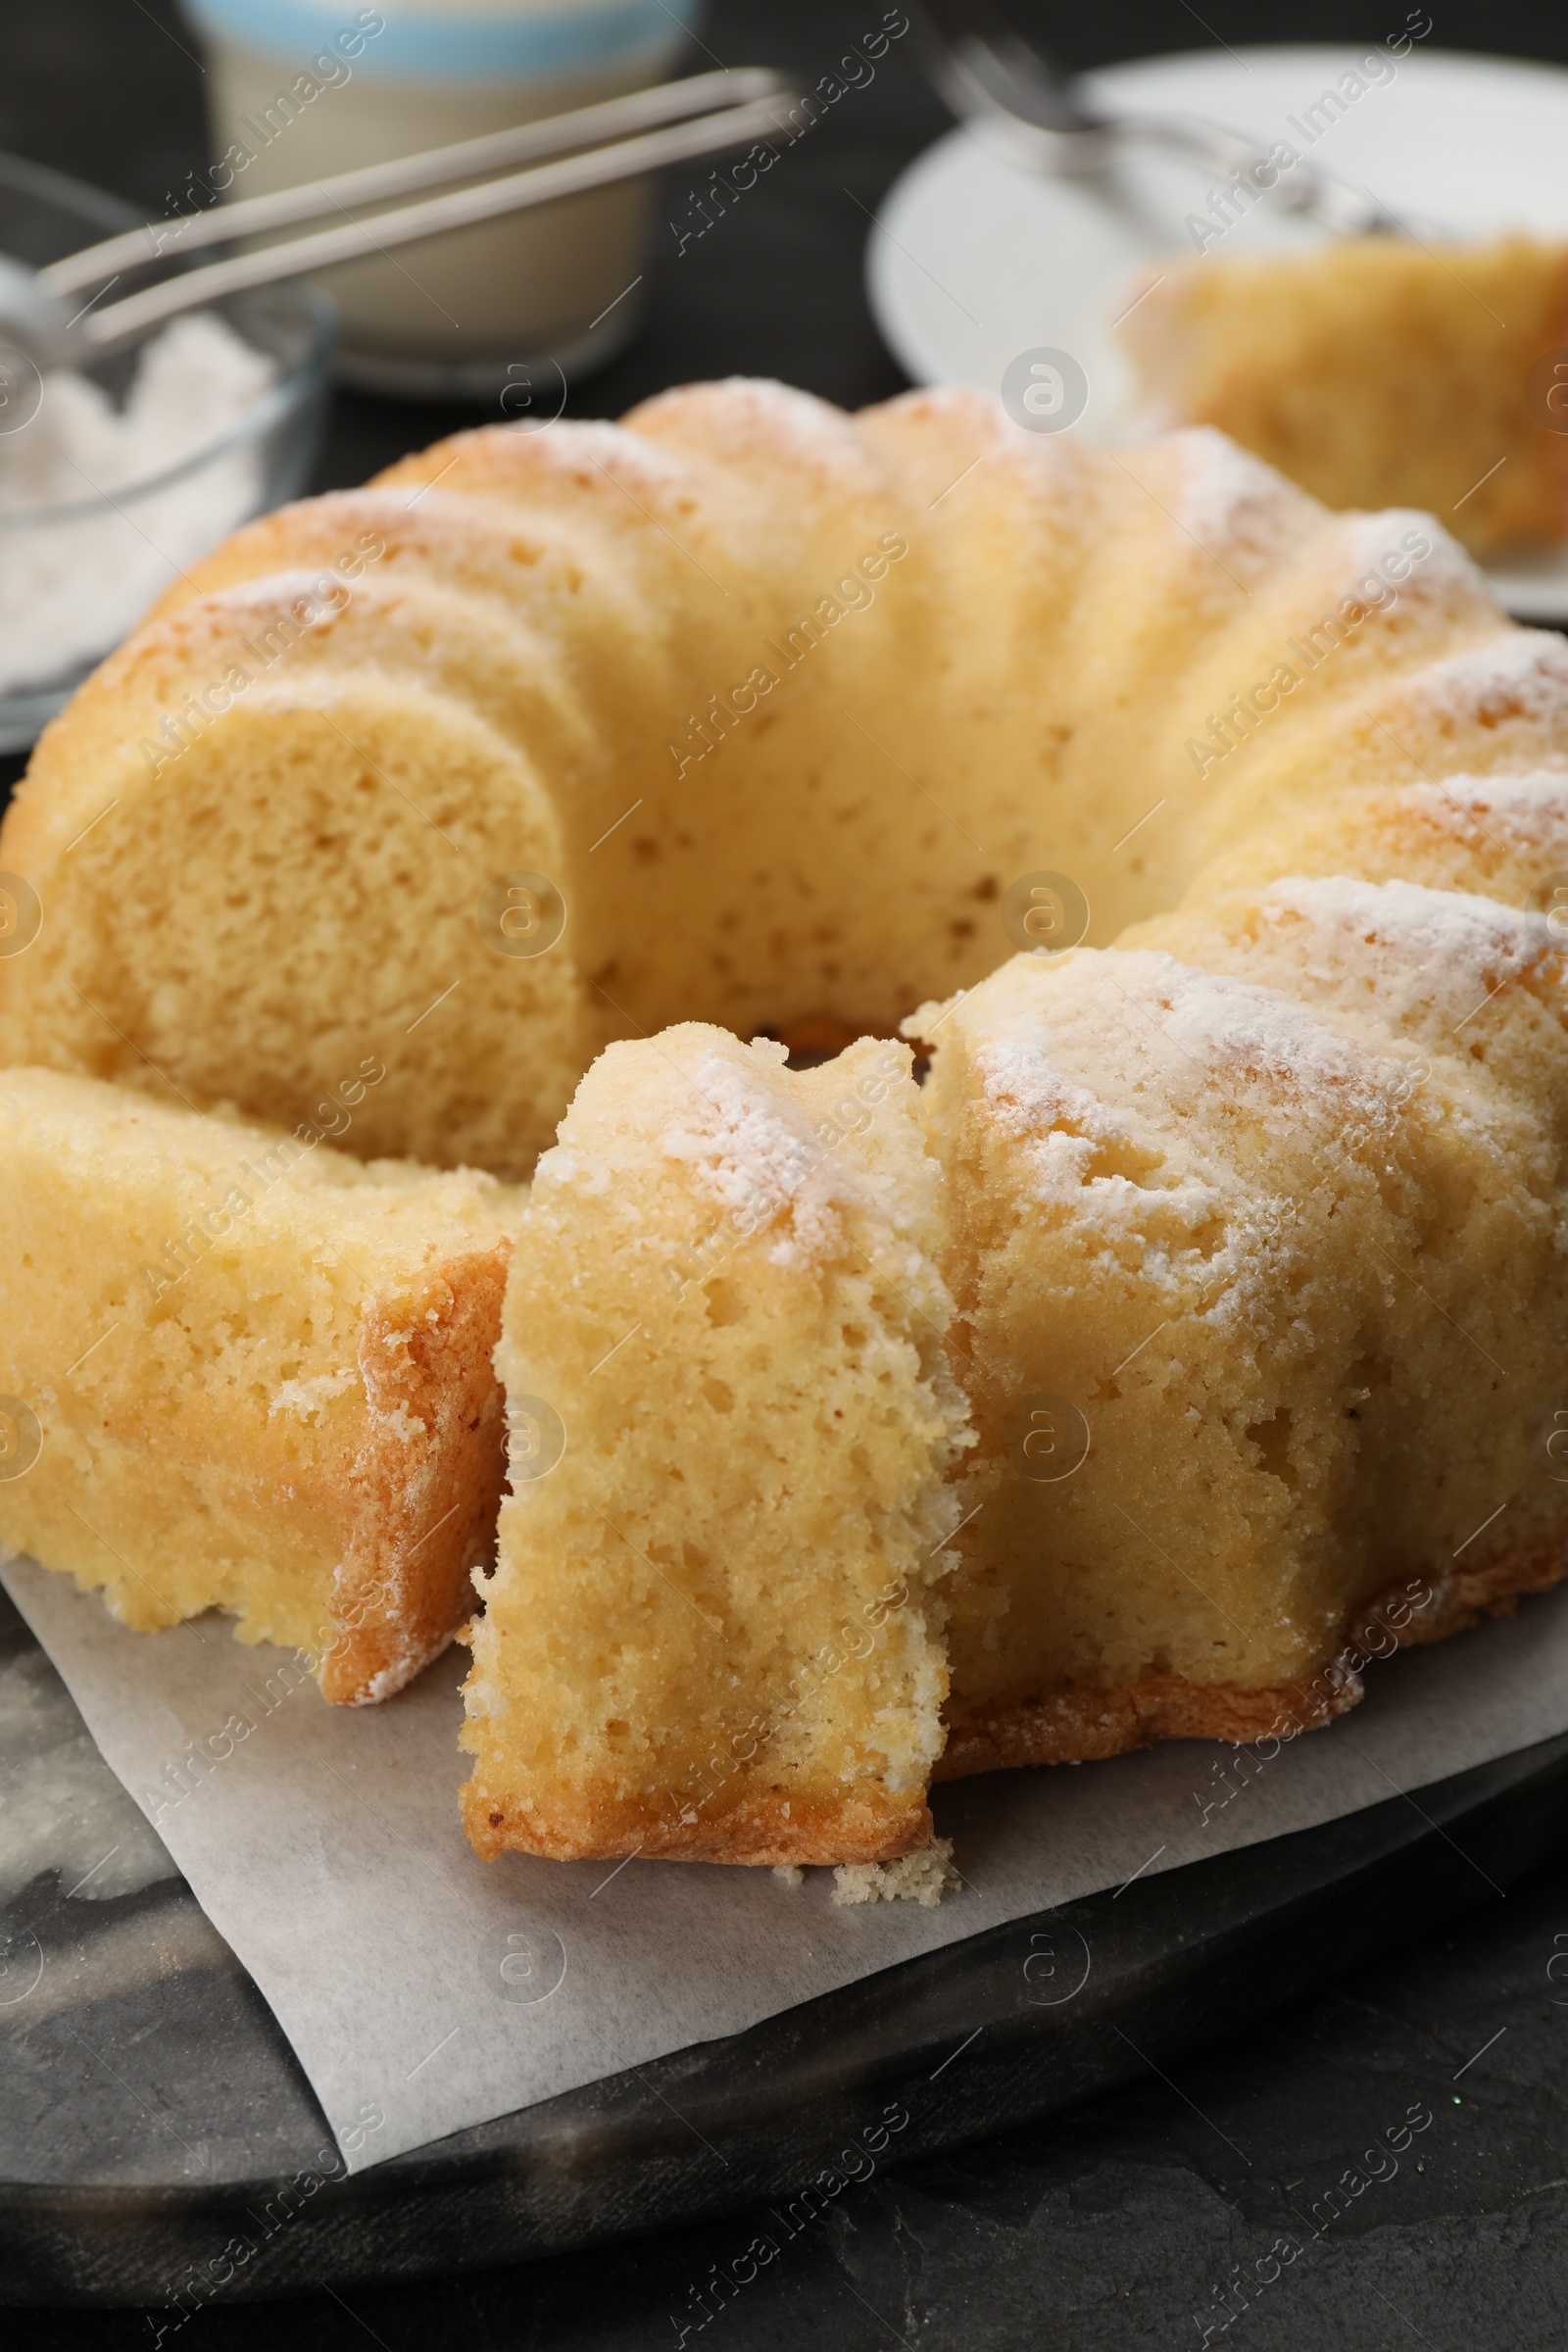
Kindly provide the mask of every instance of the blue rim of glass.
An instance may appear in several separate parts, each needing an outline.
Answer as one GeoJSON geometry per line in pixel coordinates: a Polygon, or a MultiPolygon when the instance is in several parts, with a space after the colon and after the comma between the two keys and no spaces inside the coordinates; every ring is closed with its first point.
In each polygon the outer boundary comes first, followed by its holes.
{"type": "MultiPolygon", "coordinates": [[[[219,459],[266,435],[323,386],[330,367],[339,328],[337,309],[325,296],[296,280],[256,291],[296,305],[307,325],[307,336],[301,356],[237,422],[175,465],[122,489],[65,503],[23,509],[0,509],[0,533],[84,519],[140,502],[185,480],[219,459]]],[[[9,189],[51,205],[102,232],[110,234],[143,225],[145,218],[119,198],[59,172],[0,150],[0,198],[9,189]]],[[[220,315],[242,310],[249,296],[211,306],[220,315]]]]}
{"type": "Polygon", "coordinates": [[[201,35],[221,37],[303,72],[336,57],[381,81],[526,79],[591,72],[689,37],[703,12],[704,0],[539,0],[539,5],[459,7],[388,1],[388,11],[366,7],[344,23],[350,0],[182,0],[185,18],[201,35]],[[342,46],[352,36],[359,48],[342,46]]]}

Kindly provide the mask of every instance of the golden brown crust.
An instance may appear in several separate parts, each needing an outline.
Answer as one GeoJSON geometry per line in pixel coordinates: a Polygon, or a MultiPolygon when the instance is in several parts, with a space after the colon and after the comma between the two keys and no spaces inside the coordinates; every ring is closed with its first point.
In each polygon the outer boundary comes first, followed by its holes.
{"type": "Polygon", "coordinates": [[[1037,1702],[955,1725],[932,1777],[946,1781],[1017,1766],[1076,1762],[1112,1756],[1161,1740],[1181,1739],[1222,1740],[1240,1743],[1263,1737],[1287,1721],[1302,1729],[1319,1727],[1355,1704],[1362,1693],[1358,1675],[1336,1658],[1318,1679],[1330,1678],[1326,1689],[1316,1691],[1308,1679],[1251,1690],[1201,1685],[1173,1676],[1153,1676],[1116,1687],[1060,1691],[1037,1702]]]}
{"type": "Polygon", "coordinates": [[[1385,1589],[1356,1612],[1348,1627],[1347,1642],[1365,1656],[1374,1656],[1387,1646],[1383,1629],[1395,1633],[1396,1646],[1424,1645],[1474,1626],[1483,1615],[1512,1615],[1521,1596],[1552,1589],[1568,1572],[1568,1539],[1567,1535],[1507,1550],[1476,1568],[1452,1569],[1441,1578],[1406,1578],[1385,1589]],[[1389,1624],[1388,1609],[1418,1587],[1431,1594],[1397,1630],[1389,1624]]]}
{"type": "Polygon", "coordinates": [[[466,1255],[441,1259],[422,1292],[368,1302],[359,1352],[370,1412],[371,1432],[350,1478],[354,1506],[350,1545],[334,1580],[330,1612],[334,1637],[321,1660],[322,1695],[335,1702],[363,1703],[390,1696],[445,1647],[473,1605],[470,1572],[492,1546],[505,1464],[505,1412],[491,1358],[499,1334],[510,1243],[501,1238],[466,1255]]]}
{"type": "Polygon", "coordinates": [[[1102,1690],[1061,1690],[1041,1701],[955,1725],[932,1778],[946,1781],[1017,1765],[1089,1761],[1176,1738],[1239,1742],[1320,1727],[1357,1703],[1363,1692],[1359,1666],[1396,1648],[1434,1642],[1476,1624],[1482,1614],[1511,1614],[1521,1594],[1548,1590],[1568,1572],[1567,1538],[1502,1552],[1486,1565],[1439,1576],[1400,1578],[1349,1614],[1338,1654],[1314,1676],[1255,1690],[1201,1685],[1167,1675],[1102,1690]]]}
{"type": "Polygon", "coordinates": [[[928,1844],[934,1834],[931,1816],[920,1788],[899,1798],[880,1791],[824,1802],[767,1794],[719,1809],[691,1806],[678,1815],[671,1806],[609,1796],[596,1803],[576,1788],[563,1788],[540,1799],[507,1797],[487,1791],[475,1777],[461,1791],[466,1830],[476,1852],[489,1860],[512,1848],[557,1859],[664,1859],[757,1865],[827,1865],[893,1860],[928,1844]]]}
{"type": "MultiPolygon", "coordinates": [[[[1522,1594],[1548,1590],[1568,1572],[1568,1538],[1505,1552],[1480,1568],[1451,1570],[1446,1577],[1401,1577],[1350,1613],[1338,1654],[1313,1676],[1254,1690],[1196,1684],[1170,1675],[1101,1690],[1079,1690],[955,1727],[932,1779],[950,1780],[1000,1769],[1103,1758],[1169,1739],[1219,1740],[1239,1743],[1321,1727],[1356,1704],[1363,1692],[1359,1667],[1394,1648],[1437,1642],[1475,1624],[1483,1614],[1510,1614],[1522,1594]]],[[[464,1822],[475,1851],[488,1860],[514,1849],[558,1859],[677,1859],[738,1864],[832,1865],[892,1860],[929,1843],[934,1826],[922,1796],[819,1804],[765,1796],[718,1812],[706,1809],[672,1819],[667,1808],[608,1798],[597,1805],[564,1789],[543,1803],[491,1794],[472,1780],[463,1789],[464,1822]]]]}

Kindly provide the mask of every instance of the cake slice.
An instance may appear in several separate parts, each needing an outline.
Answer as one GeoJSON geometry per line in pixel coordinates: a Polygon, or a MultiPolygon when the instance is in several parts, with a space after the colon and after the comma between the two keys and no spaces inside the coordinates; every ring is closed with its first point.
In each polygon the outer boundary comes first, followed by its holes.
{"type": "Polygon", "coordinates": [[[663,1856],[767,1864],[872,1862],[928,1842],[927,1780],[942,1744],[944,1593],[958,1504],[946,1477],[967,1440],[966,1411],[944,1364],[949,1299],[936,1266],[939,1172],[923,1147],[907,1048],[864,1040],[823,1067],[792,1075],[782,1047],[693,1024],[608,1049],[582,1082],[555,1149],[541,1159],[512,1267],[499,1358],[512,1433],[511,1483],[467,1690],[466,1826],[481,1855],[513,1847],[552,1856],[663,1856]]]}
{"type": "MultiPolygon", "coordinates": [[[[389,1696],[444,1647],[471,1604],[470,1569],[490,1552],[502,1472],[504,1414],[492,1363],[517,1197],[488,1177],[353,1160],[327,1147],[308,1122],[292,1136],[162,1104],[92,1079],[17,1066],[0,1071],[0,1413],[13,1433],[0,1479],[0,1544],[99,1589],[123,1623],[146,1631],[219,1607],[235,1615],[240,1640],[289,1644],[311,1654],[328,1699],[359,1702],[389,1696]]],[[[349,1125],[380,1070],[375,1062],[340,1089],[331,1125],[349,1125]]]]}
{"type": "Polygon", "coordinates": [[[1433,513],[1473,551],[1568,535],[1568,376],[1553,376],[1552,366],[1568,346],[1568,246],[1513,237],[1483,246],[1433,249],[1401,236],[1372,236],[1325,243],[1304,251],[1167,257],[1121,329],[1152,423],[1215,425],[1335,509],[1413,506],[1433,513]]]}
{"type": "Polygon", "coordinates": [[[1454,893],[1338,879],[1271,885],[1245,922],[1236,896],[1221,920],[1199,909],[1145,926],[1150,947],[1015,960],[957,1003],[916,1017],[936,1048],[924,1109],[949,1176],[946,1272],[955,1297],[954,1352],[974,1411],[979,1444],[958,1484],[965,1575],[953,1586],[949,1743],[941,1773],[1104,1754],[1162,1737],[1251,1738],[1325,1721],[1359,1695],[1344,1650],[1369,1609],[1393,1612],[1376,1644],[1433,1637],[1563,1573],[1568,1513],[1544,1447],[1568,1366],[1558,1141],[1564,1126],[1560,960],[1543,918],[1454,893]]]}

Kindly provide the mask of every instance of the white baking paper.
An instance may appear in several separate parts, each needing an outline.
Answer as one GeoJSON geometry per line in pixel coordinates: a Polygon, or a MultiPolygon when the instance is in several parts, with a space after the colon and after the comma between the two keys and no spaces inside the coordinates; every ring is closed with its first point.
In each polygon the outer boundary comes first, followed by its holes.
{"type": "Polygon", "coordinates": [[[291,1653],[239,1645],[218,1616],[151,1636],[127,1632],[64,1577],[13,1560],[3,1582],[68,1686],[108,1762],[155,1824],[205,1911],[262,1989],[320,2099],[350,2171],[693,2043],[734,2033],[785,2008],[987,1928],[1133,1879],[1348,1814],[1423,1785],[1568,1730],[1568,1587],[1451,1642],[1369,1667],[1367,1700],[1325,1732],[1247,1749],[1179,1741],[1104,1762],[991,1776],[939,1790],[934,1805],[965,1882],[935,1910],[906,1902],[835,1907],[831,1871],[813,1871],[794,1889],[766,1870],[643,1862],[560,1864],[514,1854],[484,1864],[467,1847],[458,1816],[461,1653],[450,1654],[388,1703],[361,1709],[328,1707],[291,1653]]]}

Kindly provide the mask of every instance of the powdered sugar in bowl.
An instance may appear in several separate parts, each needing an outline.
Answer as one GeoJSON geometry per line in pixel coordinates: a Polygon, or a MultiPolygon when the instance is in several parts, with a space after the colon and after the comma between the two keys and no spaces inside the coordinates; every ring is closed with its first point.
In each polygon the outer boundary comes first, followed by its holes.
{"type": "MultiPolygon", "coordinates": [[[[0,752],[25,748],[77,684],[181,572],[241,522],[296,494],[305,484],[318,439],[336,324],[330,306],[306,288],[284,284],[172,321],[139,348],[101,363],[88,375],[58,369],[41,377],[14,358],[0,371],[0,752]]],[[[0,155],[0,250],[37,267],[139,223],[137,215],[113,197],[13,157],[0,155]]]]}

